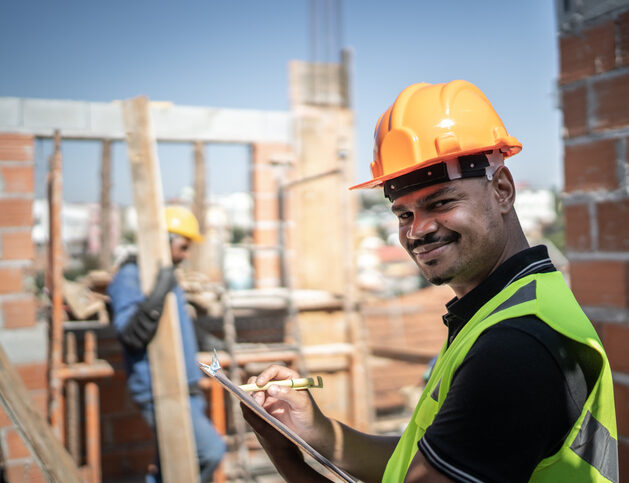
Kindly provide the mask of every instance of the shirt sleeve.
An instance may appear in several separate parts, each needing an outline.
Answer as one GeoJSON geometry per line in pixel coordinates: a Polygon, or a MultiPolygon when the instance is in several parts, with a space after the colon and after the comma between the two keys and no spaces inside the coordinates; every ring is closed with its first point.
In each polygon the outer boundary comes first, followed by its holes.
{"type": "MultiPolygon", "coordinates": [[[[579,414],[584,401],[575,401],[574,391],[558,357],[565,357],[565,345],[556,342],[559,335],[534,316],[501,322],[481,334],[454,375],[450,389],[442,406],[435,419],[418,445],[421,452],[435,468],[456,481],[528,481],[538,463],[544,458],[556,452],[579,414]],[[540,331],[521,330],[518,325],[543,325],[540,331]],[[544,333],[550,337],[550,342],[544,340],[544,333]]],[[[586,385],[582,375],[575,380],[579,389],[586,385]]]]}
{"type": "Polygon", "coordinates": [[[136,310],[139,303],[143,301],[145,297],[140,289],[139,276],[137,265],[130,263],[122,266],[108,287],[107,291],[110,298],[113,314],[113,324],[118,334],[123,330],[136,310]]]}

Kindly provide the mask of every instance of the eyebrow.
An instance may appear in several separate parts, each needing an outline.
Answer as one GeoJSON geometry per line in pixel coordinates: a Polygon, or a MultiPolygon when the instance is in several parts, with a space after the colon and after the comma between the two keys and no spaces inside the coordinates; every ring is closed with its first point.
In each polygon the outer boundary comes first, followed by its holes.
{"type": "MultiPolygon", "coordinates": [[[[423,198],[416,200],[414,204],[416,206],[420,206],[429,202],[444,195],[451,194],[458,191],[455,186],[449,185],[450,186],[445,186],[423,198]]],[[[397,206],[392,206],[391,211],[395,214],[408,210],[405,205],[399,205],[397,206]]]]}

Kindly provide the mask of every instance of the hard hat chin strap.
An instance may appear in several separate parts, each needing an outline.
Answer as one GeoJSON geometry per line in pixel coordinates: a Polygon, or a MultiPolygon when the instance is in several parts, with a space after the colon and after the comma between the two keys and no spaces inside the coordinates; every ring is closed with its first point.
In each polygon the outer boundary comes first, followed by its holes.
{"type": "Polygon", "coordinates": [[[492,179],[496,171],[503,163],[504,156],[498,149],[488,153],[478,153],[438,162],[384,182],[384,195],[391,201],[411,192],[432,185],[458,179],[487,176],[488,181],[492,179]]]}

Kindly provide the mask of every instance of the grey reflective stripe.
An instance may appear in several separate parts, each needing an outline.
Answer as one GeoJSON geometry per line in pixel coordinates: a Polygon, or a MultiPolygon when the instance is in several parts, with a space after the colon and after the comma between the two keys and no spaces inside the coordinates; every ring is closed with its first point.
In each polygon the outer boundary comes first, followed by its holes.
{"type": "Polygon", "coordinates": [[[617,441],[610,434],[607,428],[595,419],[589,411],[588,411],[584,419],[580,430],[570,447],[570,449],[596,469],[602,475],[606,478],[614,482],[618,482],[619,478],[618,471],[618,454],[617,441]]]}
{"type": "Polygon", "coordinates": [[[434,389],[431,394],[431,398],[436,401],[438,402],[439,391],[440,387],[441,379],[440,379],[434,389]]]}
{"type": "Polygon", "coordinates": [[[530,301],[534,300],[536,297],[536,280],[533,280],[526,285],[520,288],[508,299],[497,307],[490,315],[490,316],[496,313],[519,304],[530,301]]]}

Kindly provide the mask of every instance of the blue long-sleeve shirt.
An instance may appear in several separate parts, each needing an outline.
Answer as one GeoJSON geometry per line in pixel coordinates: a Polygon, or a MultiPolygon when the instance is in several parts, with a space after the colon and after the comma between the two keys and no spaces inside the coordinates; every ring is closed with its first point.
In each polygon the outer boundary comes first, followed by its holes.
{"type": "MultiPolygon", "coordinates": [[[[140,289],[139,272],[137,264],[133,263],[126,263],[121,267],[108,287],[107,292],[110,297],[114,316],[113,323],[117,333],[119,335],[137,309],[138,304],[147,299],[140,289]]],[[[122,343],[125,363],[128,376],[128,387],[134,401],[139,404],[152,400],[152,394],[150,370],[147,351],[132,352],[122,343]]],[[[202,376],[196,361],[198,346],[192,322],[186,311],[184,294],[177,284],[173,290],[176,296],[184,359],[188,385],[195,385],[202,376]]]]}

